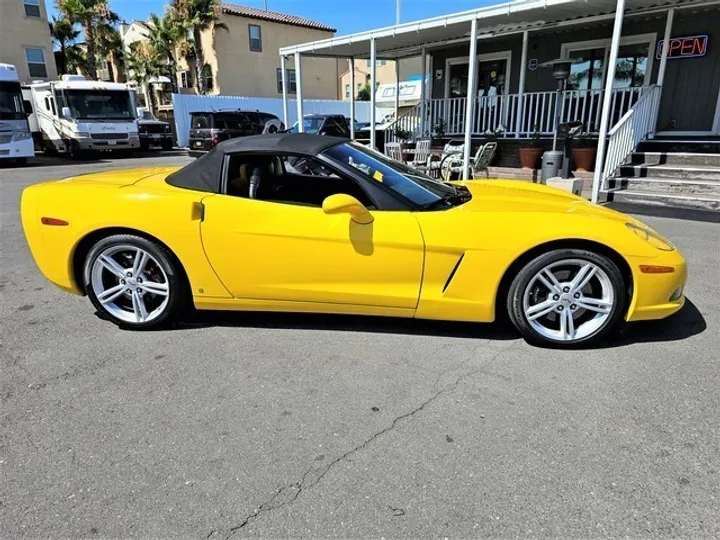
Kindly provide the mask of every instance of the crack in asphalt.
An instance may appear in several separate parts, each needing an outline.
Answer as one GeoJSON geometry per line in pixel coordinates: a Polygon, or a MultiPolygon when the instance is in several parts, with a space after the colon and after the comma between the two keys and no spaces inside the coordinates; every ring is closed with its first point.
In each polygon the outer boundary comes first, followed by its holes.
{"type": "MultiPolygon", "coordinates": [[[[223,540],[227,540],[262,514],[293,503],[300,495],[304,491],[308,490],[320,482],[334,466],[367,447],[373,442],[387,433],[395,429],[398,424],[404,420],[412,418],[418,413],[422,411],[440,397],[455,390],[464,379],[476,374],[483,373],[484,368],[493,362],[501,355],[516,346],[512,345],[499,351],[480,367],[457,376],[452,383],[446,384],[418,406],[412,410],[395,418],[389,426],[375,433],[358,445],[336,458],[321,469],[311,467],[305,472],[300,480],[278,489],[271,498],[256,508],[254,512],[245,517],[239,524],[229,528],[223,540]],[[307,479],[314,473],[320,473],[309,481],[307,479]]],[[[441,379],[448,373],[461,370],[474,358],[477,351],[480,346],[476,346],[468,357],[456,367],[450,368],[440,373],[432,387],[436,388],[441,379]]],[[[218,530],[211,530],[206,538],[210,538],[218,530]]]]}

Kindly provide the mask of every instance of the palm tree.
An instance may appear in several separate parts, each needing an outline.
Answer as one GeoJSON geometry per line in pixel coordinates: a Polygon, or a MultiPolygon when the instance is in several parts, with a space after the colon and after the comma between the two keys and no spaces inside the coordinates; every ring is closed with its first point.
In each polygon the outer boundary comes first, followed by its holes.
{"type": "MultiPolygon", "coordinates": [[[[107,23],[103,23],[96,28],[97,49],[96,53],[102,57],[109,60],[108,65],[109,77],[111,81],[116,81],[116,76],[113,66],[117,66],[119,70],[124,63],[122,51],[123,47],[122,39],[120,34],[112,24],[107,23]]],[[[118,81],[120,73],[118,73],[118,81]]]]}
{"type": "Polygon", "coordinates": [[[87,70],[89,77],[93,79],[97,79],[97,66],[96,62],[97,46],[97,30],[103,23],[113,24],[119,22],[119,16],[109,8],[109,0],[56,0],[58,9],[65,18],[82,26],[85,36],[86,48],[87,70]]]}
{"type": "Polygon", "coordinates": [[[148,41],[139,41],[130,45],[130,49],[125,57],[125,64],[128,75],[134,81],[141,87],[146,98],[146,104],[149,108],[151,112],[155,112],[153,97],[150,91],[149,84],[150,79],[161,74],[163,69],[162,61],[157,54],[148,41]]]}
{"type": "Polygon", "coordinates": [[[72,74],[80,73],[88,78],[86,52],[79,44],[68,45],[65,52],[65,57],[67,73],[72,74]]]}
{"type": "Polygon", "coordinates": [[[67,48],[73,45],[81,32],[75,29],[74,24],[64,17],[57,18],[53,16],[52,21],[49,25],[52,39],[54,43],[58,45],[59,49],[58,53],[58,70],[60,74],[68,73],[67,68],[67,48]]]}
{"type": "Polygon", "coordinates": [[[222,8],[219,0],[174,0],[173,9],[192,32],[193,42],[193,50],[195,59],[196,85],[198,93],[202,95],[206,94],[205,67],[205,60],[201,37],[202,32],[208,29],[214,30],[219,28],[227,30],[227,25],[218,22],[222,8]]]}
{"type": "Polygon", "coordinates": [[[150,30],[147,37],[150,44],[158,55],[166,60],[167,75],[171,82],[172,93],[177,93],[177,50],[186,44],[187,38],[187,32],[188,28],[182,20],[173,9],[167,9],[163,17],[159,17],[153,12],[150,17],[150,30]]]}

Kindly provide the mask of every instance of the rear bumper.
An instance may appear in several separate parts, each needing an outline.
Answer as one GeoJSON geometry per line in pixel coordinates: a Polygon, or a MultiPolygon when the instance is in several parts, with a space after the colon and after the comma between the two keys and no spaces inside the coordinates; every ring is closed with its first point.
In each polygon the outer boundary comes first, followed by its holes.
{"type": "Polygon", "coordinates": [[[652,320],[665,318],[679,311],[685,303],[684,290],[686,284],[688,271],[686,262],[683,256],[677,251],[665,253],[651,260],[631,261],[634,285],[633,296],[627,317],[628,321],[652,320]],[[640,264],[649,264],[674,268],[673,273],[657,274],[648,274],[640,271],[640,264]]]}

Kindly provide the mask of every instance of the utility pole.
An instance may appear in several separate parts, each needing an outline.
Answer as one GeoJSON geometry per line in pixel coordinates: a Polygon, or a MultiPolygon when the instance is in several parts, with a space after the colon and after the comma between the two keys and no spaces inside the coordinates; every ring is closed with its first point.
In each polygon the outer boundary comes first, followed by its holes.
{"type": "Polygon", "coordinates": [[[396,24],[400,24],[401,14],[401,0],[396,0],[396,24]]]}
{"type": "Polygon", "coordinates": [[[268,11],[267,0],[264,0],[264,10],[267,11],[268,11]]]}

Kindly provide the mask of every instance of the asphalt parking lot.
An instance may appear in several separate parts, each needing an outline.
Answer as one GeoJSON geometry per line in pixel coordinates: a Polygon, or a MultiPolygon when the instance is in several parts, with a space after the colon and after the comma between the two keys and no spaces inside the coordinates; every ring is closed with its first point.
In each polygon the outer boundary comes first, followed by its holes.
{"type": "Polygon", "coordinates": [[[532,348],[502,327],[353,317],[257,314],[202,314],[173,330],[141,333],[122,331],[95,316],[89,300],[62,293],[43,279],[30,257],[19,221],[20,190],[35,182],[101,169],[187,163],[188,158],[174,152],[145,158],[80,163],[40,159],[29,167],[0,169],[0,285],[2,430],[0,436],[0,538],[178,537],[220,539],[231,537],[549,537],[718,538],[720,528],[720,224],[663,217],[640,217],[676,242],[689,261],[688,303],[681,313],[665,321],[632,325],[621,337],[596,350],[568,352],[532,348]]]}

